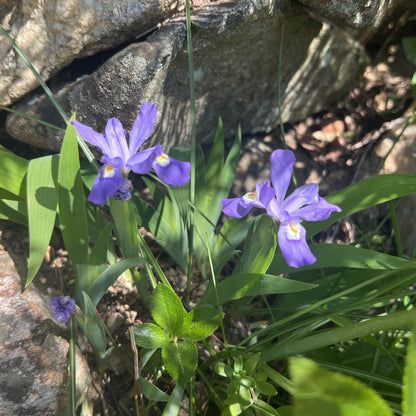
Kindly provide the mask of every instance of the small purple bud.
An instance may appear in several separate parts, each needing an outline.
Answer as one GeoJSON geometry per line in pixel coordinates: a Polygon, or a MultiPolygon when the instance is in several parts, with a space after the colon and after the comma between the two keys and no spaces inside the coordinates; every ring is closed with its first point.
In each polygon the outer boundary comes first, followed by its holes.
{"type": "Polygon", "coordinates": [[[71,297],[67,296],[60,296],[58,297],[54,297],[50,299],[49,305],[51,309],[54,313],[53,318],[58,322],[65,323],[69,320],[70,316],[75,310],[75,301],[71,297]]]}

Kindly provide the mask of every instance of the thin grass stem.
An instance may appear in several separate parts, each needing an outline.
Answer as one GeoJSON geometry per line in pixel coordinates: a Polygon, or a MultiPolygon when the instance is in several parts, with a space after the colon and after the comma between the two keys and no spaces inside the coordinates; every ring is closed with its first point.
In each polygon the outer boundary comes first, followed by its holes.
{"type": "Polygon", "coordinates": [[[70,383],[69,385],[70,395],[69,412],[70,416],[76,416],[76,352],[74,324],[74,318],[71,314],[69,321],[70,336],[69,343],[69,366],[70,383]]]}

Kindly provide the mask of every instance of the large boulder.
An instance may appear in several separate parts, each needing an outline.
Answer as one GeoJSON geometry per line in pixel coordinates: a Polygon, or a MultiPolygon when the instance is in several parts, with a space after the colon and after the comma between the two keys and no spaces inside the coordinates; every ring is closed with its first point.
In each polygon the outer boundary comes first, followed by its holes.
{"type": "MultiPolygon", "coordinates": [[[[43,78],[47,79],[69,64],[76,58],[81,58],[118,45],[139,36],[153,27],[175,12],[179,4],[179,0],[156,0],[148,1],[126,0],[32,0],[28,1],[18,0],[5,0],[0,2],[0,22],[23,51],[43,78]]],[[[4,36],[0,36],[0,105],[8,105],[19,99],[38,86],[36,79],[26,65],[17,55],[4,36]]]]}
{"type": "MultiPolygon", "coordinates": [[[[298,3],[264,0],[242,0],[210,3],[198,9],[192,17],[192,24],[196,93],[197,141],[202,142],[211,141],[220,115],[223,119],[227,134],[233,134],[240,122],[243,132],[269,131],[279,124],[279,82],[282,102],[282,118],[284,122],[298,120],[317,110],[346,93],[362,73],[367,61],[363,46],[341,30],[312,18],[298,3]]],[[[93,72],[70,82],[61,83],[54,90],[67,113],[77,112],[78,119],[102,132],[109,117],[118,117],[129,131],[142,103],[148,101],[155,103],[158,110],[158,117],[154,133],[148,144],[162,143],[166,147],[188,143],[190,139],[190,106],[185,21],[183,16],[169,21],[144,41],[131,44],[111,57],[93,72]]],[[[59,150],[62,134],[12,114],[7,123],[9,133],[20,140],[53,150],[59,150]]],[[[38,118],[62,125],[56,112],[45,95],[37,90],[15,108],[38,118]]]]}
{"type": "MultiPolygon", "coordinates": [[[[47,295],[41,293],[35,286],[31,285],[23,291],[22,281],[12,257],[5,251],[4,246],[0,244],[0,414],[4,416],[19,415],[49,415],[64,416],[68,414],[69,397],[68,356],[69,342],[65,339],[66,328],[54,321],[47,305],[48,299],[47,295]]],[[[76,359],[77,373],[77,392],[78,404],[84,399],[91,379],[86,359],[77,351],[76,359]]],[[[25,257],[18,256],[17,261],[26,263],[25,257]]]]}

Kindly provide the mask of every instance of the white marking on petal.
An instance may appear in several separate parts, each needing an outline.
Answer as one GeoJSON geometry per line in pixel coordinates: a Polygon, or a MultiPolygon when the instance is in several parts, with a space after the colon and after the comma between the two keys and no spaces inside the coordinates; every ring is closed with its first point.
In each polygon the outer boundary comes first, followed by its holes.
{"type": "Polygon", "coordinates": [[[288,239],[291,240],[300,240],[300,224],[295,222],[296,221],[290,221],[288,225],[284,226],[286,227],[286,234],[288,239]]]}
{"type": "Polygon", "coordinates": [[[164,153],[161,154],[161,155],[156,158],[156,160],[160,166],[165,167],[170,164],[170,160],[169,156],[164,153]]]}
{"type": "Polygon", "coordinates": [[[249,192],[242,196],[245,203],[248,204],[252,202],[256,199],[258,198],[258,194],[255,192],[249,192]]]}
{"type": "Polygon", "coordinates": [[[103,173],[102,174],[103,178],[109,178],[114,177],[115,174],[115,170],[113,165],[108,163],[104,165],[103,173]]]}

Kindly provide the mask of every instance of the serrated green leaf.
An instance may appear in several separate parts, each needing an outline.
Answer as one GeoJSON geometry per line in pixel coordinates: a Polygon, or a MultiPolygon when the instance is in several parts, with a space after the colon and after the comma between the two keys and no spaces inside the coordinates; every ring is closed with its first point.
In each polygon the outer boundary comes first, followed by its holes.
{"type": "Polygon", "coordinates": [[[145,324],[134,325],[134,336],[136,344],[143,348],[150,349],[161,348],[169,343],[170,339],[166,333],[157,325],[150,323],[143,323],[145,324]]]}
{"type": "Polygon", "coordinates": [[[290,361],[290,371],[294,386],[294,396],[295,416],[302,416],[306,415],[311,416],[333,415],[346,416],[392,416],[392,412],[384,401],[376,392],[357,380],[342,374],[334,373],[321,368],[309,360],[302,358],[292,358],[290,361]]]}
{"type": "Polygon", "coordinates": [[[411,416],[416,415],[416,337],[413,331],[407,349],[405,369],[403,380],[402,407],[403,412],[403,416],[411,416]]]}
{"type": "Polygon", "coordinates": [[[61,150],[58,174],[58,193],[59,215],[62,235],[76,274],[76,296],[78,303],[82,303],[82,298],[81,294],[83,290],[87,290],[90,286],[88,264],[88,228],[86,208],[86,200],[82,181],[80,173],[80,167],[78,149],[77,134],[75,129],[70,123],[66,130],[61,150]]]}
{"type": "Polygon", "coordinates": [[[220,319],[217,309],[210,305],[204,305],[187,313],[184,319],[181,336],[192,341],[198,341],[206,339],[209,336],[219,327],[220,319]]]}
{"type": "Polygon", "coordinates": [[[97,353],[102,354],[105,352],[107,344],[106,335],[102,322],[97,313],[94,306],[91,301],[88,295],[84,291],[83,294],[84,314],[85,320],[83,323],[79,318],[78,320],[84,331],[90,343],[94,349],[97,353]]]}
{"type": "Polygon", "coordinates": [[[277,230],[273,219],[267,215],[261,215],[252,224],[248,233],[240,263],[240,267],[239,271],[242,273],[259,273],[261,274],[266,272],[274,256],[277,245],[277,230]]]}
{"type": "Polygon", "coordinates": [[[171,337],[179,336],[181,332],[184,319],[186,312],[180,300],[174,291],[166,285],[159,283],[153,293],[150,303],[151,312],[155,322],[168,332],[171,337]]]}
{"type": "Polygon", "coordinates": [[[198,350],[195,344],[189,341],[186,340],[182,341],[172,342],[162,348],[162,358],[167,371],[180,385],[185,386],[196,371],[198,360],[198,350]]]}
{"type": "Polygon", "coordinates": [[[124,259],[112,265],[107,269],[99,276],[95,280],[91,286],[88,290],[88,294],[91,299],[93,304],[96,306],[99,302],[107,290],[118,278],[121,275],[127,270],[140,264],[148,263],[145,259],[141,257],[134,257],[132,258],[124,259]]]}
{"type": "Polygon", "coordinates": [[[37,273],[42,263],[54,229],[58,198],[57,182],[59,158],[58,154],[31,160],[28,167],[27,176],[27,201],[30,249],[28,273],[27,276],[26,287],[29,285],[37,273]]]}
{"type": "MultiPolygon", "coordinates": [[[[257,274],[251,273],[249,274],[238,274],[230,276],[218,284],[218,292],[220,303],[221,304],[234,300],[249,296],[253,296],[269,294],[286,293],[290,293],[313,289],[316,285],[268,274],[257,274]]],[[[207,290],[202,299],[203,303],[212,304],[216,304],[215,293],[213,290],[207,290]]]]}

